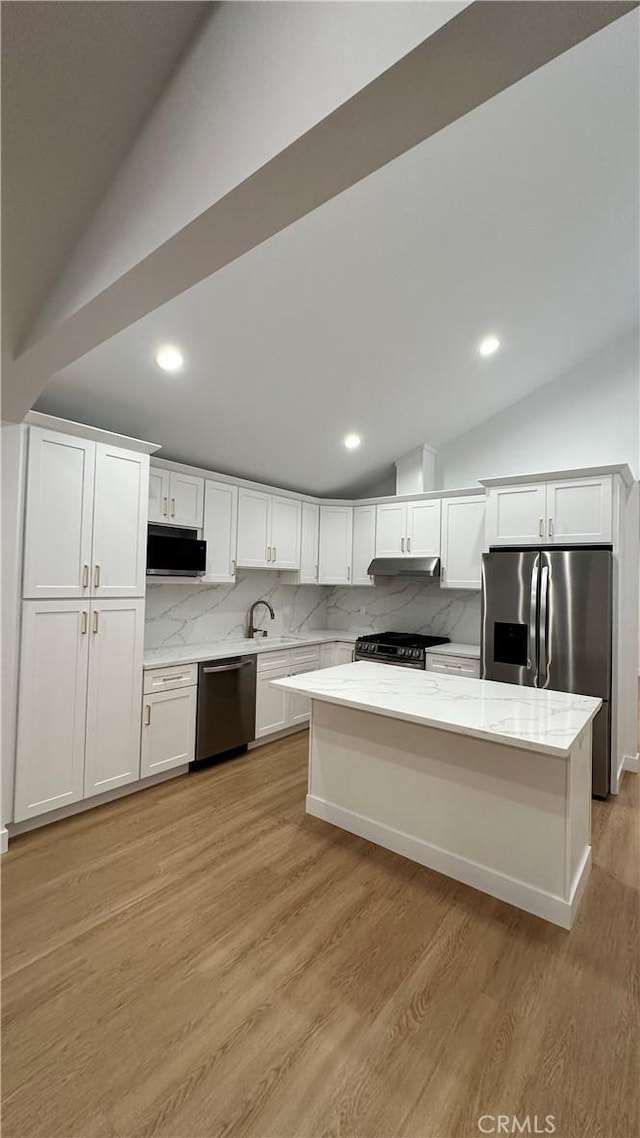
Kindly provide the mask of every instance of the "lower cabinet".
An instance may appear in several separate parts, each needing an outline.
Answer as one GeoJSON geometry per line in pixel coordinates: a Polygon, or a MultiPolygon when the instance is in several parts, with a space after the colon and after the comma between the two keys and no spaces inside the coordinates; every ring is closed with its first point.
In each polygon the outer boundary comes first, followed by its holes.
{"type": "Polygon", "coordinates": [[[27,601],[23,603],[14,820],[18,822],[43,814],[139,778],[139,711],[142,683],[144,599],[92,601],[27,601]]]}
{"type": "Polygon", "coordinates": [[[271,681],[289,676],[317,670],[321,667],[320,646],[315,645],[284,651],[260,654],[257,663],[256,720],[255,737],[258,739],[293,726],[302,726],[310,719],[310,703],[307,697],[271,686],[271,681]]]}
{"type": "Polygon", "coordinates": [[[353,662],[354,649],[352,644],[339,642],[332,642],[321,645],[320,660],[320,668],[324,668],[337,666],[353,662]]]}
{"type": "Polygon", "coordinates": [[[287,721],[287,693],[281,689],[271,687],[270,681],[288,676],[290,672],[289,665],[257,672],[256,699],[256,724],[255,735],[257,739],[284,729],[290,725],[287,721]]]}
{"type": "Polygon", "coordinates": [[[173,690],[166,690],[145,695],[143,701],[140,760],[140,777],[145,778],[160,772],[184,765],[192,761],[194,757],[197,693],[197,685],[173,690]]]}

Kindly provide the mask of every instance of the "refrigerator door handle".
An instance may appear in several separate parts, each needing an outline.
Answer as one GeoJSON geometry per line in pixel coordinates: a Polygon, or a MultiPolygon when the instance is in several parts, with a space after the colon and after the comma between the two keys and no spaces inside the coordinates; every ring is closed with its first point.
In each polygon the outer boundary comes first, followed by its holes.
{"type": "Polygon", "coordinates": [[[543,679],[540,686],[546,686],[549,679],[549,661],[547,657],[548,625],[548,602],[549,580],[549,565],[543,565],[541,572],[540,611],[540,671],[543,672],[543,679]]]}
{"type": "Polygon", "coordinates": [[[529,667],[533,669],[534,675],[534,686],[538,687],[538,673],[536,655],[537,602],[538,590],[539,556],[537,556],[533,566],[531,580],[530,603],[529,638],[529,667]]]}

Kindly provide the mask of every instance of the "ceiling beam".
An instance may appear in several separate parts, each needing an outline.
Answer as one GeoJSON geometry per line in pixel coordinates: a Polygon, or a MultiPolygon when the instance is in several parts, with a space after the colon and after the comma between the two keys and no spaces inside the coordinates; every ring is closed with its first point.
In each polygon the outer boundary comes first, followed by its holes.
{"type": "Polygon", "coordinates": [[[639,5],[639,1],[559,0],[552,2],[479,0],[463,10],[421,44],[75,312],[53,326],[6,368],[3,378],[3,419],[18,422],[30,410],[51,376],[152,311],[261,244],[280,231],[639,5]]]}

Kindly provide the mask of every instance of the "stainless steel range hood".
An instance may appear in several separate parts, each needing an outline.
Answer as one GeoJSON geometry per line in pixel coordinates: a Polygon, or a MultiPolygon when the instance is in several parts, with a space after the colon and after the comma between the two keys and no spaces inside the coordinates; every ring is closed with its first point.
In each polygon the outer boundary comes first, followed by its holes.
{"type": "Polygon", "coordinates": [[[398,576],[422,578],[427,577],[432,578],[440,575],[440,557],[429,557],[423,558],[415,557],[383,558],[379,557],[372,560],[367,571],[368,575],[379,576],[398,576]]]}

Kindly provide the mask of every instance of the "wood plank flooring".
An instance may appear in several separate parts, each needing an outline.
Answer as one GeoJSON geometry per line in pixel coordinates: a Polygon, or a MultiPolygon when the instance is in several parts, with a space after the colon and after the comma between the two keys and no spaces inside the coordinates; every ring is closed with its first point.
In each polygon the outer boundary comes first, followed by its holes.
{"type": "Polygon", "coordinates": [[[302,733],[200,774],[184,777],[13,840],[3,863],[3,1137],[8,1138],[318,1138],[325,1136],[443,1138],[478,1136],[480,1116],[539,1117],[553,1116],[559,1138],[635,1138],[640,1124],[638,1093],[639,796],[640,778],[627,774],[620,798],[594,805],[594,868],[576,925],[570,934],[304,815],[307,735],[302,733]]]}

